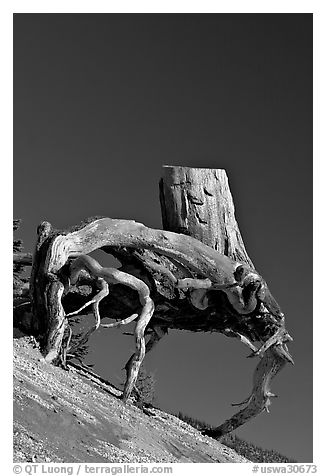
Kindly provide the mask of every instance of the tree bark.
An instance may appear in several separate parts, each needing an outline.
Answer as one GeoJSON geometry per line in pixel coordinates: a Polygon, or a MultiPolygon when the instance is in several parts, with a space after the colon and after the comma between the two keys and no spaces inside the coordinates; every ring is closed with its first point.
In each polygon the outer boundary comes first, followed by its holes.
{"type": "Polygon", "coordinates": [[[253,264],[246,251],[236,219],[234,205],[225,170],[219,169],[191,168],[178,166],[163,166],[163,176],[160,182],[160,197],[163,227],[166,230],[189,235],[236,261],[243,262],[254,268],[253,264]]]}
{"type": "MultiPolygon", "coordinates": [[[[200,241],[234,260],[246,263],[254,269],[254,266],[246,251],[242,237],[235,216],[235,209],[225,170],[219,169],[192,168],[177,166],[164,166],[163,176],[160,182],[160,197],[163,228],[167,230],[192,236],[200,241]]],[[[217,437],[230,432],[263,411],[268,411],[271,396],[270,385],[271,379],[285,366],[285,360],[270,349],[258,364],[254,373],[254,382],[251,396],[244,402],[249,404],[220,426],[210,432],[211,436],[217,437]]]]}
{"type": "Polygon", "coordinates": [[[154,230],[134,221],[95,217],[67,230],[55,230],[47,221],[38,226],[38,238],[33,257],[30,290],[33,315],[33,333],[39,337],[46,360],[55,363],[62,362],[64,335],[69,326],[68,317],[87,305],[96,302],[97,328],[100,315],[108,315],[122,324],[131,320],[127,316],[139,316],[135,330],[136,351],[126,365],[128,376],[124,393],[125,399],[129,396],[137,376],[137,372],[145,353],[170,329],[218,332],[240,340],[262,359],[256,371],[255,384],[248,406],[219,428],[222,433],[230,431],[267,408],[271,394],[269,387],[270,380],[291,357],[284,344],[290,337],[284,327],[284,316],[262,277],[256,272],[246,252],[234,214],[234,207],[225,172],[221,170],[195,169],[180,167],[165,167],[160,190],[164,230],[154,230]],[[104,267],[86,255],[98,248],[118,258],[122,265],[119,271],[104,267]],[[110,292],[102,296],[98,292],[98,282],[104,279],[110,286],[110,292]],[[264,345],[258,350],[255,341],[264,345]],[[145,346],[145,335],[151,336],[145,346]]]}

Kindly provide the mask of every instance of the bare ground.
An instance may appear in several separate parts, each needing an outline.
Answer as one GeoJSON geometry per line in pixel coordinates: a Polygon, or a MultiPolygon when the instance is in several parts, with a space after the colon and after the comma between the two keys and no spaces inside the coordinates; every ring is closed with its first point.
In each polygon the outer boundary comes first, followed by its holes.
{"type": "Polygon", "coordinates": [[[14,462],[40,462],[145,463],[181,463],[185,462],[202,463],[244,463],[249,461],[221,443],[203,435],[192,427],[174,416],[155,409],[145,412],[133,404],[125,404],[118,398],[121,392],[111,385],[72,367],[67,371],[44,362],[40,353],[32,338],[15,331],[14,348],[14,462]]]}

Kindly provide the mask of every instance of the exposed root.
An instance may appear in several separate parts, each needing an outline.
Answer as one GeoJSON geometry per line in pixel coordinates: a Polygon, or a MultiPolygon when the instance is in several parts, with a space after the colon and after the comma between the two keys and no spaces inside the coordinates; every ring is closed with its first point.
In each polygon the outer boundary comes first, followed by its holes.
{"type": "MultiPolygon", "coordinates": [[[[150,250],[175,261],[189,270],[179,281],[172,273],[169,277],[174,286],[182,290],[189,289],[191,302],[200,309],[206,309],[212,291],[224,291],[230,306],[217,299],[215,303],[221,303],[221,312],[214,313],[222,319],[217,329],[222,332],[226,325],[241,331],[226,330],[225,334],[236,337],[253,351],[252,355],[261,357],[254,374],[252,394],[240,404],[246,406],[215,430],[215,434],[225,434],[240,426],[263,411],[268,411],[273,394],[270,390],[270,381],[283,367],[287,361],[293,362],[285,344],[290,338],[283,327],[284,316],[269,291],[265,282],[254,270],[244,266],[191,237],[162,230],[153,230],[133,221],[100,218],[89,221],[75,230],[63,233],[52,233],[50,224],[41,224],[31,279],[32,302],[36,331],[46,330],[45,362],[53,362],[58,358],[67,322],[61,299],[69,286],[76,283],[83,270],[97,278],[101,287],[99,293],[79,309],[67,315],[72,316],[92,305],[96,323],[83,337],[79,345],[83,344],[100,325],[99,303],[109,293],[109,285],[119,284],[134,289],[138,294],[141,309],[134,314],[113,324],[103,324],[106,328],[117,327],[138,319],[135,328],[135,352],[126,364],[127,378],[123,394],[124,402],[129,398],[136,382],[140,366],[146,353],[160,337],[154,329],[149,341],[145,344],[146,330],[154,312],[154,304],[150,296],[149,287],[141,280],[132,275],[113,268],[104,268],[95,260],[86,254],[102,247],[150,250]],[[270,332],[271,322],[280,329],[257,349],[251,340],[250,329],[254,330],[258,340],[264,341],[270,332]],[[255,324],[254,316],[261,319],[257,328],[251,329],[255,324]],[[192,278],[203,275],[206,279],[192,278]]],[[[176,312],[157,322],[166,322],[167,327],[172,326],[176,312]]],[[[170,307],[165,298],[157,300],[163,310],[170,307]]],[[[208,318],[203,324],[203,330],[212,330],[211,322],[208,318]]],[[[149,273],[153,278],[153,271],[168,275],[160,266],[149,273]]],[[[185,320],[184,328],[193,326],[185,320]]],[[[176,311],[186,307],[177,305],[176,311]]],[[[204,319],[214,314],[207,312],[204,319]]]]}
{"type": "Polygon", "coordinates": [[[176,285],[178,289],[186,290],[191,289],[208,289],[212,287],[212,283],[210,279],[189,278],[185,278],[183,279],[178,279],[176,285]]]}
{"type": "MultiPolygon", "coordinates": [[[[136,382],[137,376],[135,381],[134,378],[134,370],[133,366],[138,365],[139,359],[143,360],[145,354],[152,350],[162,337],[167,333],[166,329],[158,326],[154,326],[150,334],[149,341],[145,344],[144,336],[140,337],[141,341],[141,347],[144,343],[145,348],[142,347],[141,351],[145,350],[144,351],[144,355],[139,355],[137,352],[130,357],[128,361],[124,367],[127,373],[127,380],[124,391],[122,397],[125,402],[129,397],[133,388],[132,387],[133,382],[136,382]]],[[[141,361],[139,366],[140,368],[141,361]]]]}
{"type": "Polygon", "coordinates": [[[64,335],[62,340],[61,353],[61,364],[64,369],[67,370],[67,363],[68,349],[70,349],[70,344],[72,336],[72,331],[71,327],[70,327],[67,319],[65,319],[66,331],[65,329],[64,335]]]}
{"type": "Polygon", "coordinates": [[[275,396],[270,389],[271,379],[283,368],[286,363],[285,359],[281,357],[275,347],[270,347],[266,352],[255,369],[253,380],[253,389],[251,394],[249,397],[239,404],[233,404],[237,406],[247,404],[246,407],[241,410],[228,420],[214,430],[219,436],[230,432],[237,428],[264,411],[269,412],[269,407],[271,403],[270,399],[275,396]]]}
{"type": "Polygon", "coordinates": [[[257,348],[249,339],[238,332],[231,330],[233,329],[228,328],[223,331],[223,333],[226,335],[230,337],[235,337],[237,338],[246,345],[255,353],[256,353],[258,349],[257,348]]]}
{"type": "Polygon", "coordinates": [[[145,301],[145,305],[144,306],[141,314],[135,328],[135,339],[136,351],[133,355],[127,369],[127,379],[122,397],[123,401],[127,401],[133,389],[137,379],[140,367],[145,355],[146,346],[145,343],[145,331],[146,327],[150,320],[153,314],[154,310],[154,303],[150,297],[148,296],[145,301]]]}
{"type": "MultiPolygon", "coordinates": [[[[98,307],[100,300],[104,298],[109,292],[108,284],[123,284],[137,291],[142,308],[134,333],[135,337],[136,351],[133,355],[127,370],[127,379],[123,394],[123,400],[126,401],[129,397],[133,389],[138,376],[139,369],[145,354],[145,329],[153,314],[154,310],[154,303],[150,297],[150,291],[147,285],[141,280],[132,275],[113,268],[107,268],[103,267],[93,258],[87,255],[80,255],[70,264],[70,279],[72,284],[76,283],[80,272],[84,269],[92,275],[97,277],[102,289],[94,298],[77,311],[68,315],[75,314],[89,305],[93,305],[94,312],[96,319],[96,325],[87,332],[77,346],[79,346],[86,342],[91,334],[100,326],[100,317],[98,307]]],[[[131,322],[137,318],[139,314],[133,314],[125,319],[116,323],[110,324],[103,324],[102,327],[108,328],[120,326],[131,322]]]]}
{"type": "Polygon", "coordinates": [[[170,270],[162,265],[158,264],[154,262],[151,262],[151,268],[155,271],[159,272],[159,273],[164,275],[168,277],[171,282],[175,285],[177,284],[178,280],[170,270]]]}
{"type": "Polygon", "coordinates": [[[84,309],[89,306],[92,305],[95,318],[96,321],[95,330],[98,329],[101,320],[99,312],[99,304],[102,299],[106,297],[109,293],[109,287],[104,278],[98,277],[97,279],[97,283],[101,289],[99,293],[93,298],[76,311],[66,314],[67,317],[72,316],[77,314],[84,309]]]}
{"type": "Polygon", "coordinates": [[[108,328],[120,327],[120,326],[129,324],[130,323],[135,320],[138,316],[138,314],[132,314],[132,315],[126,318],[115,323],[105,324],[100,324],[101,327],[108,328]]]}
{"type": "Polygon", "coordinates": [[[285,359],[293,365],[295,365],[294,362],[294,361],[290,353],[289,353],[287,345],[284,343],[282,344],[278,344],[273,348],[277,349],[278,355],[282,356],[285,359]]]}
{"type": "Polygon", "coordinates": [[[99,277],[97,279],[97,284],[100,288],[100,292],[89,301],[76,311],[66,314],[66,318],[77,314],[84,309],[91,305],[92,305],[94,317],[95,317],[95,325],[84,334],[76,345],[72,348],[68,347],[71,339],[71,334],[68,343],[65,347],[63,358],[64,364],[66,360],[67,348],[72,354],[81,346],[87,342],[91,334],[99,328],[101,319],[99,311],[99,304],[102,299],[106,297],[109,293],[109,287],[106,281],[103,278],[99,277]]]}
{"type": "Polygon", "coordinates": [[[190,301],[194,307],[200,310],[205,310],[208,306],[208,300],[206,290],[211,288],[212,284],[210,279],[186,278],[182,279],[179,279],[176,284],[176,288],[180,289],[184,291],[190,290],[190,301]]]}
{"type": "Polygon", "coordinates": [[[231,406],[241,406],[247,403],[249,403],[252,398],[252,395],[250,395],[250,396],[246,398],[246,399],[241,402],[237,403],[231,403],[231,406]]]}
{"type": "MultiPolygon", "coordinates": [[[[269,348],[274,345],[282,345],[285,341],[292,340],[293,340],[284,327],[280,327],[260,348],[260,349],[255,351],[248,356],[249,358],[256,357],[262,357],[269,348]]],[[[283,350],[283,354],[287,360],[293,364],[294,364],[293,360],[289,353],[284,349],[283,350]]]]}

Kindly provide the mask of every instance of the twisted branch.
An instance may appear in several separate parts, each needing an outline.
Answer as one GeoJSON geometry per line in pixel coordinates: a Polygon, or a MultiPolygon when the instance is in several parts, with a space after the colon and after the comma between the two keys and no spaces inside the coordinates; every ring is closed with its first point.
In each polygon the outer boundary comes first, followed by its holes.
{"type": "MultiPolygon", "coordinates": [[[[126,286],[136,291],[140,305],[140,312],[122,318],[118,323],[102,325],[105,327],[116,327],[137,319],[134,335],[135,339],[135,352],[126,364],[127,378],[123,394],[124,401],[128,399],[135,384],[140,366],[146,352],[159,337],[154,333],[146,347],[145,336],[154,312],[154,298],[160,313],[150,324],[151,329],[156,323],[166,328],[197,330],[215,330],[237,338],[250,348],[261,359],[255,372],[253,392],[245,402],[247,406],[218,428],[218,432],[227,433],[268,408],[272,394],[269,387],[272,378],[291,358],[284,342],[290,340],[284,326],[284,316],[261,276],[250,267],[233,260],[191,237],[161,230],[154,230],[132,221],[101,218],[93,220],[70,232],[55,232],[40,243],[33,275],[33,301],[40,319],[47,319],[48,333],[46,350],[48,362],[54,360],[63,336],[66,316],[60,303],[65,286],[63,282],[65,275],[68,286],[76,283],[81,272],[86,271],[97,280],[100,290],[96,295],[76,311],[70,311],[70,316],[91,305],[95,316],[95,326],[87,332],[87,337],[100,326],[99,303],[109,298],[109,286],[117,284],[126,286]],[[158,272],[168,278],[173,289],[180,290],[168,298],[158,293],[152,279],[149,280],[153,297],[147,284],[136,276],[114,268],[105,268],[85,253],[104,247],[108,250],[115,248],[117,256],[123,247],[127,263],[126,269],[135,270],[134,264],[140,264],[144,276],[151,278],[158,272]],[[139,250],[150,250],[158,255],[167,257],[168,272],[164,272],[147,253],[139,250]],[[254,340],[262,342],[262,347],[257,349],[254,340]],[[189,289],[189,296],[186,300],[184,292],[189,289]],[[175,264],[177,277],[173,274],[175,264]]],[[[118,315],[125,308],[121,305],[118,315]]],[[[120,302],[126,297],[120,294],[120,302]]]]}
{"type": "Polygon", "coordinates": [[[147,285],[141,280],[132,275],[113,268],[107,268],[103,267],[92,257],[85,255],[81,255],[70,263],[70,279],[71,284],[75,284],[81,271],[84,270],[93,276],[97,277],[97,282],[101,285],[101,290],[92,300],[88,302],[79,309],[67,315],[68,316],[76,314],[91,304],[92,304],[96,320],[96,325],[87,332],[81,340],[80,345],[86,342],[91,334],[100,326],[99,302],[109,294],[109,288],[108,284],[123,284],[137,291],[140,303],[142,307],[140,315],[134,314],[117,323],[109,324],[102,324],[102,327],[109,328],[115,327],[130,323],[138,317],[139,318],[134,331],[136,351],[132,357],[128,369],[128,373],[123,395],[123,400],[126,401],[129,397],[133,389],[138,376],[140,367],[145,355],[145,329],[153,314],[154,310],[154,303],[150,297],[150,291],[147,285]]]}

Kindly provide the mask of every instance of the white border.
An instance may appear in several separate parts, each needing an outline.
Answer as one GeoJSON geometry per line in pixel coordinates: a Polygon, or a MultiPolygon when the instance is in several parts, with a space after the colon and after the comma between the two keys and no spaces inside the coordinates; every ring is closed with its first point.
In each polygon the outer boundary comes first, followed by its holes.
{"type": "MultiPolygon", "coordinates": [[[[11,417],[12,399],[11,395],[12,381],[12,340],[6,337],[12,335],[11,314],[11,285],[12,213],[12,128],[12,13],[19,13],[186,13],[314,13],[314,271],[314,447],[314,463],[318,463],[318,473],[321,473],[325,458],[324,439],[325,432],[324,405],[325,392],[324,387],[325,369],[323,364],[325,343],[325,327],[321,321],[325,316],[324,294],[325,294],[323,278],[321,271],[325,259],[324,224],[326,215],[324,203],[325,175],[325,153],[326,131],[325,111],[326,105],[325,99],[326,77],[325,72],[326,40],[325,35],[326,23],[324,3],[320,1],[276,1],[272,2],[244,1],[223,2],[199,1],[169,1],[155,2],[133,1],[115,2],[93,0],[89,1],[58,1],[15,1],[2,3],[0,19],[1,51],[2,70],[1,75],[1,125],[2,145],[1,149],[2,179],[1,195],[2,222],[8,229],[8,233],[1,233],[2,262],[9,273],[1,272],[1,286],[2,320],[5,331],[1,344],[1,378],[5,391],[1,393],[1,402],[2,414],[9,417],[1,425],[5,437],[2,441],[3,454],[7,455],[10,466],[12,461],[12,438],[11,417]]],[[[252,471],[245,465],[223,465],[223,473],[243,471],[252,471]]],[[[184,472],[180,467],[175,473],[184,472]]],[[[208,472],[208,465],[204,465],[208,472]]]]}

